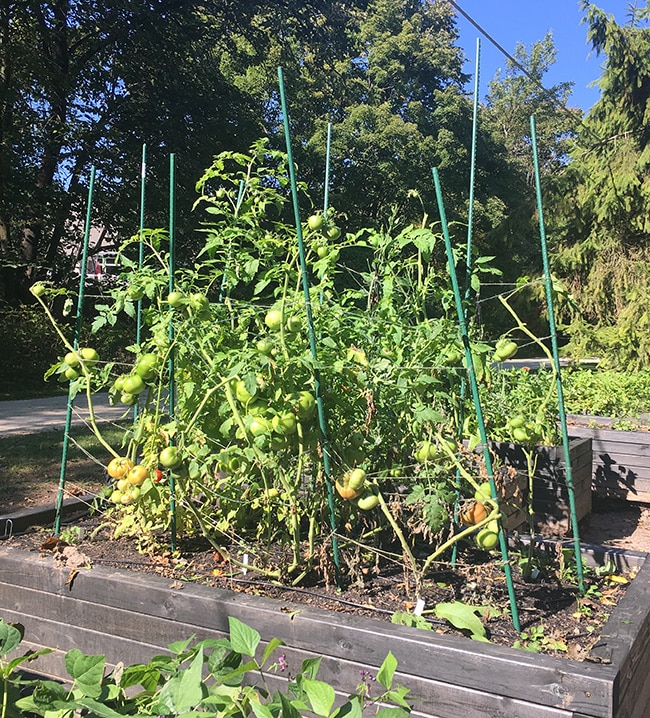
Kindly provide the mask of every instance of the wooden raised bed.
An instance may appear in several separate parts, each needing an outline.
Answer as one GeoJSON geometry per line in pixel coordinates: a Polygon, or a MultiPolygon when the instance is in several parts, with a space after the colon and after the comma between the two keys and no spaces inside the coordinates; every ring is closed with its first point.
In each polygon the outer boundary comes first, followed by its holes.
{"type": "MultiPolygon", "coordinates": [[[[615,551],[610,554],[619,564],[641,565],[640,571],[612,615],[593,654],[604,663],[580,662],[526,652],[378,621],[205,586],[175,582],[160,577],[100,567],[74,570],[54,566],[51,556],[43,557],[0,542],[0,618],[24,625],[26,639],[21,648],[55,647],[56,652],[39,658],[29,669],[64,679],[63,653],[75,647],[89,654],[105,654],[110,664],[143,662],[160,653],[172,642],[195,635],[199,639],[227,635],[227,616],[234,616],[260,631],[264,643],[276,636],[284,641],[289,670],[295,673],[304,657],[323,655],[319,677],[331,683],[341,696],[353,690],[359,681],[359,670],[375,672],[390,649],[399,662],[396,681],[411,688],[415,716],[438,718],[570,718],[645,718],[650,702],[650,562],[645,554],[615,551]]],[[[287,678],[271,675],[271,683],[287,678]]],[[[602,550],[596,561],[605,561],[602,550]]]]}
{"type": "MultiPolygon", "coordinates": [[[[538,525],[546,534],[558,536],[566,535],[570,528],[570,518],[568,492],[566,484],[566,467],[563,448],[558,446],[535,446],[534,450],[536,458],[536,468],[533,485],[533,507],[538,525]]],[[[578,522],[591,512],[592,504],[591,482],[592,462],[592,443],[589,437],[571,439],[569,447],[578,522]]],[[[527,488],[527,478],[522,482],[520,477],[527,472],[527,460],[522,446],[510,443],[492,442],[490,446],[493,453],[500,463],[515,468],[519,473],[520,486],[527,488]]],[[[523,511],[505,511],[510,514],[506,525],[509,530],[515,529],[526,521],[523,511]]]]}
{"type": "Polygon", "coordinates": [[[571,422],[570,433],[574,436],[592,439],[592,487],[595,492],[602,496],[645,503],[650,503],[650,432],[646,430],[625,431],[612,429],[613,420],[606,417],[571,415],[567,418],[571,422]]]}

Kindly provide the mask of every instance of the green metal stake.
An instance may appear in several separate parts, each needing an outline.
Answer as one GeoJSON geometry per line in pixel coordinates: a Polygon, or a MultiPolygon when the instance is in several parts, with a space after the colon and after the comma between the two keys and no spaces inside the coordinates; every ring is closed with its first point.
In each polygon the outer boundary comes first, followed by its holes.
{"type": "MultiPolygon", "coordinates": [[[[298,199],[297,186],[291,147],[289,118],[286,100],[282,68],[278,67],[278,76],[285,135],[294,214],[297,236],[304,297],[308,328],[310,351],[315,363],[317,363],[317,352],[316,339],[309,288],[309,282],[298,199]]],[[[338,549],[338,542],[335,535],[336,523],[334,501],[331,478],[330,451],[319,370],[314,367],[314,378],[317,408],[323,453],[323,464],[326,477],[330,523],[332,531],[332,547],[338,587],[340,588],[340,559],[338,549]]]]}
{"type": "MultiPolygon", "coordinates": [[[[455,269],[455,265],[452,246],[446,217],[439,176],[437,168],[432,169],[438,206],[446,249],[448,267],[451,280],[464,349],[468,376],[472,394],[487,473],[493,498],[497,495],[496,486],[494,479],[492,462],[489,449],[476,377],[460,291],[455,269]]],[[[504,528],[502,526],[499,532],[499,542],[510,602],[513,625],[516,631],[520,631],[520,625],[504,528]]]]}
{"type": "Polygon", "coordinates": [[[559,407],[559,413],[566,470],[566,481],[570,514],[573,532],[575,557],[579,589],[581,593],[585,592],[583,573],[583,567],[575,500],[575,496],[570,455],[570,449],[561,375],[556,325],[554,315],[552,282],[550,272],[544,220],[539,164],[537,146],[535,117],[531,115],[530,122],[537,202],[541,248],[543,261],[546,299],[549,319],[550,331],[559,407]]]}
{"type": "Polygon", "coordinates": [[[475,177],[477,134],[478,120],[479,98],[480,64],[480,38],[477,38],[476,45],[476,57],[472,131],[469,192],[468,223],[467,236],[465,301],[469,298],[471,287],[472,255],[473,235],[474,201],[475,177]]]}
{"type": "MultiPolygon", "coordinates": [[[[95,178],[95,166],[92,166],[90,174],[85,225],[82,252],[77,309],[73,342],[73,349],[79,349],[79,339],[82,323],[82,316],[85,288],[86,275],[93,194],[95,178]]],[[[71,389],[72,384],[70,384],[68,396],[62,452],[61,465],[56,504],[54,534],[58,535],[60,533],[64,493],[67,457],[72,414],[72,409],[74,398],[71,389]]]]}
{"type": "MultiPolygon", "coordinates": [[[[169,276],[168,285],[169,293],[174,292],[175,273],[175,155],[170,153],[169,216],[169,276]]],[[[170,420],[174,420],[175,408],[175,349],[174,345],[175,335],[173,316],[174,309],[170,307],[170,315],[168,331],[170,346],[168,365],[169,377],[168,400],[170,420]]],[[[176,540],[177,528],[175,478],[171,468],[168,472],[168,478],[170,490],[170,516],[171,550],[176,551],[176,540]]],[[[169,443],[174,444],[173,438],[169,443]]]]}
{"type": "Polygon", "coordinates": [[[323,204],[324,216],[326,217],[329,206],[329,187],[330,165],[331,144],[332,130],[332,125],[330,121],[327,128],[326,153],[325,175],[324,180],[324,200],[323,204]]]}
{"type": "MultiPolygon", "coordinates": [[[[142,149],[141,174],[140,214],[139,229],[139,235],[140,239],[139,246],[138,266],[141,270],[144,260],[144,245],[142,239],[145,217],[145,192],[146,170],[146,144],[143,144],[142,149]]],[[[136,338],[136,342],[139,347],[141,339],[142,317],[142,298],[137,302],[137,315],[136,338]]]]}
{"type": "MultiPolygon", "coordinates": [[[[141,172],[140,214],[139,229],[139,241],[138,264],[140,270],[144,262],[144,248],[143,237],[145,210],[145,191],[146,169],[146,144],[143,144],[142,149],[141,172]]],[[[141,297],[137,302],[136,325],[136,343],[139,348],[142,334],[142,304],[143,300],[141,297]]],[[[138,402],[136,401],[133,408],[133,415],[134,423],[137,421],[139,410],[138,402]]]]}
{"type": "MultiPolygon", "coordinates": [[[[466,256],[465,305],[464,314],[465,320],[467,323],[467,304],[471,291],[472,253],[473,234],[474,198],[476,153],[479,100],[480,63],[480,38],[476,40],[476,54],[473,113],[469,191],[468,224],[467,233],[466,256]]],[[[460,388],[460,401],[459,420],[457,430],[457,438],[461,439],[464,416],[463,408],[466,391],[466,382],[463,377],[460,388]]],[[[457,544],[453,545],[451,557],[451,565],[455,566],[457,554],[457,544]]],[[[457,471],[456,478],[458,486],[460,481],[460,472],[457,471]]],[[[460,496],[457,488],[457,501],[460,496]]]]}

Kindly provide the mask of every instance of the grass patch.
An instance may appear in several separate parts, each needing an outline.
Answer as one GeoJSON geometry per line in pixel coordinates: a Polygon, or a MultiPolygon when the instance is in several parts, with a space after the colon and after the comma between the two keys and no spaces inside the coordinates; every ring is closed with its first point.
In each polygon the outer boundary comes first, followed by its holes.
{"type": "MultiPolygon", "coordinates": [[[[8,513],[21,507],[38,505],[55,500],[60,478],[64,431],[57,429],[32,434],[0,438],[0,513],[8,513]]],[[[96,491],[104,485],[106,478],[104,465],[110,458],[89,428],[83,426],[71,428],[66,465],[65,480],[66,491],[71,494],[81,494],[96,491]]],[[[111,424],[100,426],[102,434],[110,445],[117,447],[121,445],[124,429],[111,424]]]]}

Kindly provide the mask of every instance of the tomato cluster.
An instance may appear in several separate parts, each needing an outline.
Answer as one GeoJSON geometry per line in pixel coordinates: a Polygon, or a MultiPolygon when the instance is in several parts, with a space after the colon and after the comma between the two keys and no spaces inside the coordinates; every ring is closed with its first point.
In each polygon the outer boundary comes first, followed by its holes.
{"type": "Polygon", "coordinates": [[[69,351],[64,358],[59,372],[67,379],[72,381],[81,377],[85,370],[89,373],[99,360],[99,356],[95,348],[86,347],[76,350],[69,351]]]}

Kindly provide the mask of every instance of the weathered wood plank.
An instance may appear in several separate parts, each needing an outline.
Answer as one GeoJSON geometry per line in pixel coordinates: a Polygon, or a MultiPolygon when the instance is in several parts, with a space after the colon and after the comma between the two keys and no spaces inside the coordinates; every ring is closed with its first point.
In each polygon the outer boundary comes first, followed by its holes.
{"type": "MultiPolygon", "coordinates": [[[[389,646],[400,663],[400,670],[415,680],[431,680],[430,670],[435,670],[436,684],[447,684],[487,693],[493,692],[496,685],[501,697],[520,700],[523,685],[527,700],[536,705],[579,711],[595,716],[610,716],[616,671],[610,667],[589,665],[482,644],[468,643],[467,639],[437,635],[358,617],[331,615],[326,612],[201,586],[188,585],[182,590],[172,589],[165,579],[99,568],[80,572],[71,585],[67,583],[68,573],[24,552],[22,557],[0,548],[0,580],[19,572],[18,583],[53,595],[52,604],[58,621],[64,613],[74,616],[75,625],[81,627],[86,616],[90,618],[94,630],[99,619],[113,631],[127,632],[132,641],[153,635],[151,628],[146,632],[146,615],[163,620],[154,624],[156,633],[164,633],[162,625],[193,626],[196,632],[207,630],[227,631],[227,616],[232,615],[253,626],[268,640],[276,636],[292,647],[314,654],[327,653],[333,661],[348,661],[377,669],[389,646]],[[118,627],[129,619],[143,625],[118,627]],[[105,603],[119,610],[109,616],[105,603]],[[90,605],[94,603],[101,604],[96,615],[90,605]]],[[[29,602],[45,601],[45,596],[28,597],[22,596],[17,607],[21,611],[29,602]]],[[[5,593],[3,605],[9,600],[5,593]]]]}

